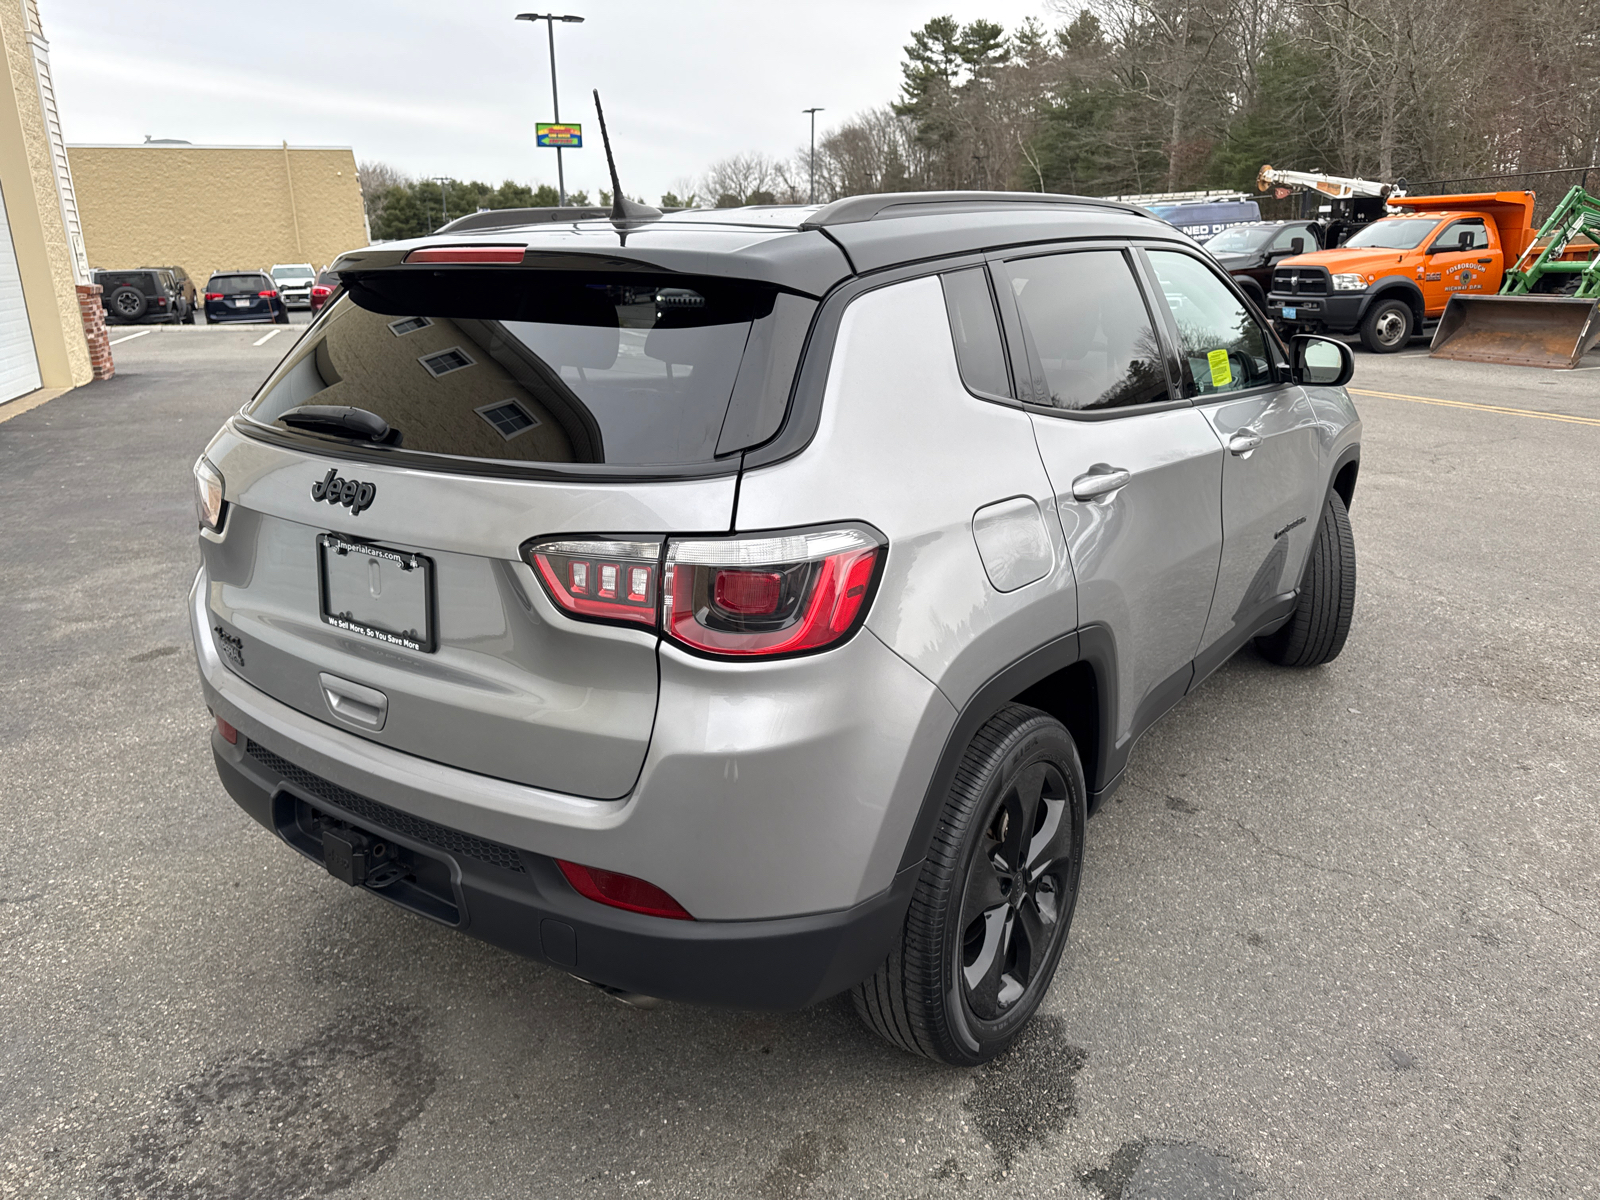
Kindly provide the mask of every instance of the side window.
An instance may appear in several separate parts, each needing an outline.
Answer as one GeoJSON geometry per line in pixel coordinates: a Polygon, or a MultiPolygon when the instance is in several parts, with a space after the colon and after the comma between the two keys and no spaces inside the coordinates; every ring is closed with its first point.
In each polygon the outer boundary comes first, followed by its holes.
{"type": "Polygon", "coordinates": [[[1471,244],[1466,248],[1470,250],[1489,250],[1489,240],[1486,226],[1483,218],[1470,218],[1451,222],[1433,244],[1436,251],[1454,251],[1458,249],[1463,234],[1470,234],[1472,238],[1471,244]]]}
{"type": "Polygon", "coordinates": [[[1242,390],[1272,382],[1274,378],[1265,336],[1260,326],[1234,294],[1199,261],[1181,253],[1153,250],[1148,254],[1177,327],[1187,394],[1205,396],[1242,390]]]}
{"type": "Polygon", "coordinates": [[[1070,410],[1099,410],[1171,400],[1169,381],[1153,322],[1124,253],[1113,250],[1058,254],[1008,261],[1006,267],[1019,312],[1041,366],[1052,406],[1070,410]]]}
{"type": "Polygon", "coordinates": [[[985,268],[975,267],[944,274],[941,278],[960,374],[965,385],[974,392],[994,396],[1009,397],[1013,395],[1007,368],[1005,351],[994,303],[985,268]]]}
{"type": "Polygon", "coordinates": [[[1271,251],[1291,251],[1293,242],[1297,237],[1303,240],[1305,252],[1309,252],[1317,250],[1317,245],[1308,228],[1302,225],[1297,225],[1284,228],[1275,238],[1270,248],[1271,251]]]}

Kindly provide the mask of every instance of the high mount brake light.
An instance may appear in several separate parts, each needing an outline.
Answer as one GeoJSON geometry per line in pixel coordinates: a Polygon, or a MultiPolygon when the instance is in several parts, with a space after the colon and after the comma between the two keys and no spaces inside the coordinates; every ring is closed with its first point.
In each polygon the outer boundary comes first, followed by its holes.
{"type": "Polygon", "coordinates": [[[760,657],[792,654],[820,649],[851,635],[861,622],[883,559],[883,543],[877,536],[857,527],[777,536],[707,540],[670,540],[663,583],[663,628],[670,638],[698,652],[729,657],[760,657]]]}
{"type": "Polygon", "coordinates": [[[660,541],[567,540],[562,539],[530,543],[522,550],[553,601],[570,614],[587,619],[656,626],[661,549],[660,541]]]}
{"type": "Polygon", "coordinates": [[[405,258],[404,263],[465,264],[484,264],[501,263],[520,264],[525,260],[526,248],[522,246],[459,246],[455,247],[428,247],[411,251],[405,258]]]}
{"type": "Polygon", "coordinates": [[[557,864],[562,873],[575,890],[587,898],[606,905],[648,915],[681,920],[693,920],[693,916],[665,891],[657,886],[636,877],[557,859],[557,864]]]}
{"type": "Polygon", "coordinates": [[[860,627],[885,558],[882,536],[858,526],[786,534],[709,539],[668,539],[664,550],[661,541],[551,538],[525,543],[523,553],[552,601],[568,614],[580,619],[660,628],[670,639],[700,654],[733,658],[771,657],[819,650],[844,639],[860,627]]]}

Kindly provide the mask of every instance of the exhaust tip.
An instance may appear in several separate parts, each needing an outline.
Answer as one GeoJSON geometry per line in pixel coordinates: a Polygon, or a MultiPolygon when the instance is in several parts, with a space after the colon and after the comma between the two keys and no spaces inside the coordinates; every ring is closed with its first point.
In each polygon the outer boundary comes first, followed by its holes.
{"type": "Polygon", "coordinates": [[[572,977],[597,989],[626,1006],[643,1011],[653,1010],[663,1002],[658,998],[630,991],[573,975],[572,977]]]}

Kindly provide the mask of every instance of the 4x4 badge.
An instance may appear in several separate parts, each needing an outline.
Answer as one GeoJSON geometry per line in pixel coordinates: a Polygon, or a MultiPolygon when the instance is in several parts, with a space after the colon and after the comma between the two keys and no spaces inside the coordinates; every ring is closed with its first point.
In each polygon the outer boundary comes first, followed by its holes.
{"type": "Polygon", "coordinates": [[[335,469],[330,469],[325,477],[311,486],[311,495],[314,500],[349,507],[354,516],[369,506],[376,496],[375,484],[343,479],[338,476],[335,469]]]}

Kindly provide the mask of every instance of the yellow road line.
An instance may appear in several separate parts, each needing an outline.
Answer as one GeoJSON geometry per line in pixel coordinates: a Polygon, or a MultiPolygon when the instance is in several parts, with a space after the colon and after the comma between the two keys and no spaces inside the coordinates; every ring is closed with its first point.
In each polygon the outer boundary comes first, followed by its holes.
{"type": "Polygon", "coordinates": [[[1353,388],[1348,388],[1351,393],[1357,395],[1399,400],[1525,417],[1594,426],[1600,426],[1600,418],[1595,418],[1500,406],[1353,388]]]}

